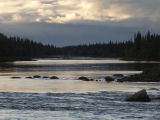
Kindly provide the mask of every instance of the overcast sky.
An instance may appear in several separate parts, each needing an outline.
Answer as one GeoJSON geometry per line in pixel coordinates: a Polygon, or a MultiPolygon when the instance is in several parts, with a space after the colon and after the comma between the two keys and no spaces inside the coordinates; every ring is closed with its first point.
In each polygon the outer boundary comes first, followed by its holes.
{"type": "Polygon", "coordinates": [[[160,6],[160,0],[0,0],[0,32],[4,33],[7,35],[13,35],[30,38],[31,39],[45,43],[50,43],[59,46],[74,45],[87,43],[99,43],[108,42],[109,40],[116,41],[122,41],[127,40],[132,38],[135,32],[140,31],[144,33],[149,30],[153,32],[160,33],[160,6]]]}

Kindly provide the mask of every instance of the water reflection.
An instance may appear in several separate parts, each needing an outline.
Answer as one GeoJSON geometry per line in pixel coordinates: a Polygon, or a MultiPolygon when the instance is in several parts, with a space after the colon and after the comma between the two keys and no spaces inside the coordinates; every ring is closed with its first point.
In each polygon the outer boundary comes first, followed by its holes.
{"type": "Polygon", "coordinates": [[[152,88],[160,89],[160,83],[115,83],[117,82],[108,83],[104,81],[99,82],[93,81],[89,82],[77,80],[53,80],[31,79],[24,79],[26,78],[18,79],[9,79],[11,78],[1,76],[0,83],[0,92],[29,92],[40,93],[53,92],[59,93],[78,92],[88,92],[107,91],[114,91],[133,92],[137,91],[141,89],[145,89],[152,88]]]}
{"type": "Polygon", "coordinates": [[[159,102],[154,101],[150,103],[130,103],[124,102],[124,98],[130,94],[129,92],[134,92],[143,89],[147,89],[147,92],[153,97],[159,95],[160,83],[118,83],[114,82],[108,83],[103,81],[99,82],[94,81],[88,82],[84,81],[76,80],[78,76],[85,76],[97,79],[101,79],[108,75],[111,75],[119,73],[126,75],[133,74],[141,72],[142,68],[149,67],[159,64],[154,62],[146,63],[148,62],[132,62],[116,60],[40,60],[36,61],[25,61],[9,63],[0,63],[0,97],[1,95],[0,104],[0,119],[4,119],[11,120],[13,119],[26,120],[26,119],[31,120],[34,118],[38,120],[54,120],[52,119],[61,120],[77,120],[82,119],[87,120],[91,120],[95,119],[100,120],[112,119],[117,120],[121,120],[138,119],[142,118],[144,120],[152,119],[159,120],[159,115],[160,107],[159,102]],[[26,79],[25,76],[37,75],[35,74],[43,76],[50,76],[55,75],[59,77],[59,80],[52,80],[39,78],[35,79],[26,79]],[[23,77],[20,79],[11,79],[11,76],[18,76],[23,77]]]}
{"type": "Polygon", "coordinates": [[[5,68],[5,70],[15,68],[22,70],[29,70],[29,71],[33,69],[33,67],[36,71],[38,69],[51,70],[70,70],[74,70],[76,69],[81,70],[85,70],[89,69],[94,70],[138,70],[144,67],[151,67],[160,63],[156,62],[152,62],[138,61],[131,61],[113,60],[38,60],[36,61],[19,61],[15,62],[1,63],[0,65],[0,69],[2,72],[5,68]]]}
{"type": "Polygon", "coordinates": [[[42,75],[57,75],[60,77],[69,79],[70,78],[71,79],[78,76],[87,76],[96,77],[110,75],[117,73],[128,74],[132,74],[141,72],[141,70],[145,68],[149,68],[158,64],[160,64],[158,62],[154,62],[136,61],[126,61],[115,59],[116,60],[107,59],[105,60],[47,60],[27,61],[19,61],[15,62],[1,63],[0,66],[0,75],[17,75],[21,76],[26,75],[33,75],[37,74],[42,75]]]}

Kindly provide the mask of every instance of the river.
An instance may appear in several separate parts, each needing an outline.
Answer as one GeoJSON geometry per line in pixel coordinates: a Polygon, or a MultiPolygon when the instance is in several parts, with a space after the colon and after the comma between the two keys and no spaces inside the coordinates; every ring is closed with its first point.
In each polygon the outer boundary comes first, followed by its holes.
{"type": "Polygon", "coordinates": [[[54,59],[39,59],[35,61],[20,61],[4,63],[0,63],[0,120],[68,120],[140,120],[159,120],[160,116],[160,101],[153,98],[160,97],[160,83],[120,83],[114,82],[108,83],[104,81],[104,77],[108,76],[112,76],[114,74],[122,74],[126,76],[128,75],[141,73],[142,68],[149,67],[159,64],[158,62],[132,61],[125,61],[117,59],[105,59],[87,58],[83,58],[61,59],[56,58],[54,59]],[[125,97],[141,89],[146,89],[150,97],[153,99],[152,102],[147,103],[139,102],[124,102],[125,97]],[[34,76],[34,75],[47,76],[56,76],[60,78],[56,80],[52,80],[48,78],[43,78],[29,79],[25,77],[34,76]],[[99,82],[95,81],[86,81],[76,80],[81,76],[85,76],[93,79],[100,80],[99,82]],[[19,79],[13,79],[10,77],[22,77],[19,79]]]}

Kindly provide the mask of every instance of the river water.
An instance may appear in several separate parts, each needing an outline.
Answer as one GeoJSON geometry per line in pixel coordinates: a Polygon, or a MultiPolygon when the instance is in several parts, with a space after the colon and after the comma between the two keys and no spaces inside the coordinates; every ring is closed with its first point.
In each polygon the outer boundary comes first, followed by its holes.
{"type": "Polygon", "coordinates": [[[72,59],[40,59],[36,61],[24,61],[5,63],[0,63],[0,120],[141,120],[160,120],[160,100],[156,99],[156,98],[160,97],[160,83],[120,83],[114,82],[108,83],[104,81],[104,76],[111,76],[114,74],[121,74],[128,75],[141,73],[142,68],[148,68],[153,66],[159,64],[158,62],[147,62],[143,61],[139,62],[133,61],[124,61],[116,59],[111,59],[76,58],[72,59]],[[124,102],[125,97],[141,89],[146,89],[150,97],[153,99],[152,102],[147,103],[139,102],[124,102]],[[48,78],[44,78],[28,79],[24,77],[33,76],[35,75],[46,76],[56,76],[61,79],[56,80],[52,80],[48,78]],[[76,80],[81,76],[85,76],[93,79],[102,80],[98,82],[94,81],[89,81],[91,82],[76,80]],[[19,79],[13,79],[10,77],[22,77],[19,79]]]}

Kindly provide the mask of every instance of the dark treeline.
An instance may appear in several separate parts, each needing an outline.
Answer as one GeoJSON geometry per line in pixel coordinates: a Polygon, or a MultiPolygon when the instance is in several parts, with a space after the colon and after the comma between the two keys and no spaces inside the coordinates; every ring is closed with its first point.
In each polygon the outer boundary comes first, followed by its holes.
{"type": "Polygon", "coordinates": [[[60,49],[60,54],[67,56],[80,56],[89,57],[87,56],[92,57],[120,57],[125,56],[125,53],[124,52],[126,48],[132,45],[132,42],[131,41],[127,41],[129,42],[117,43],[110,42],[107,44],[98,44],[86,45],[72,46],[64,47],[60,49]]]}
{"type": "Polygon", "coordinates": [[[17,37],[6,37],[5,35],[1,34],[0,35],[0,56],[1,60],[4,58],[27,58],[42,57],[63,56],[69,56],[98,57],[118,57],[126,59],[135,60],[160,60],[160,35],[156,34],[151,34],[149,31],[146,35],[142,35],[142,34],[138,32],[139,33],[135,34],[134,38],[135,39],[124,42],[111,42],[103,44],[80,45],[76,46],[70,46],[59,48],[54,47],[56,46],[50,45],[43,45],[42,43],[38,43],[28,39],[25,39],[17,37]]]}
{"type": "Polygon", "coordinates": [[[100,57],[119,57],[130,60],[160,60],[160,35],[156,34],[150,34],[150,32],[149,31],[146,35],[142,35],[139,31],[137,34],[136,33],[133,40],[129,40],[125,42],[110,42],[107,44],[100,44],[86,45],[72,46],[61,48],[61,52],[63,55],[76,56],[81,56],[100,57]]]}
{"type": "Polygon", "coordinates": [[[125,58],[141,60],[160,60],[160,35],[156,34],[151,34],[149,31],[146,35],[142,35],[139,31],[136,35],[135,33],[133,44],[132,46],[127,48],[126,50],[125,48],[125,56],[124,56],[125,58]]]}
{"type": "Polygon", "coordinates": [[[43,45],[42,43],[38,43],[28,39],[24,39],[19,37],[6,37],[5,35],[1,34],[0,35],[0,61],[7,60],[7,59],[9,60],[16,59],[14,60],[19,59],[29,59],[35,57],[41,57],[55,55],[56,53],[56,48],[54,46],[50,45],[43,45]]]}

